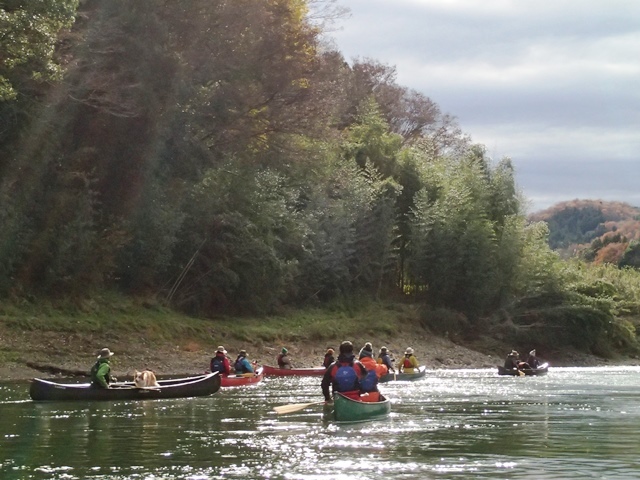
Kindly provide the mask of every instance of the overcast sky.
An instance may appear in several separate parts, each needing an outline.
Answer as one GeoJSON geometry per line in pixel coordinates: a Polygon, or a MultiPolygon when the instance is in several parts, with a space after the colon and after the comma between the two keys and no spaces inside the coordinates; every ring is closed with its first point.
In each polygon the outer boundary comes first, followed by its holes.
{"type": "Polygon", "coordinates": [[[337,0],[350,10],[350,16],[337,22],[330,35],[346,59],[371,58],[397,68],[397,83],[425,94],[440,106],[441,110],[456,117],[460,126],[475,142],[484,144],[491,158],[512,157],[518,185],[530,203],[529,211],[537,211],[558,202],[577,198],[623,201],[640,207],[640,0],[337,0]]]}

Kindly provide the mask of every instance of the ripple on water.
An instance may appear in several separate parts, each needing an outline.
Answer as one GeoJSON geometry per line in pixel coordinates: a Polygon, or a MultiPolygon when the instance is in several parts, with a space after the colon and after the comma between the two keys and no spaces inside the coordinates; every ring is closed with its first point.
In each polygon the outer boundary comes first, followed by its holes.
{"type": "Polygon", "coordinates": [[[270,379],[249,388],[224,389],[208,398],[134,402],[90,403],[35,403],[28,400],[25,385],[0,385],[2,412],[0,418],[0,478],[69,479],[217,479],[280,478],[284,479],[355,478],[363,479],[466,478],[552,479],[577,478],[632,479],[638,470],[637,448],[640,443],[640,394],[638,368],[626,369],[552,369],[546,377],[499,377],[492,369],[431,371],[423,380],[413,383],[393,382],[379,387],[392,400],[392,414],[384,420],[354,424],[336,424],[323,419],[321,405],[288,415],[275,415],[272,407],[289,403],[307,403],[320,400],[319,378],[270,379]]]}

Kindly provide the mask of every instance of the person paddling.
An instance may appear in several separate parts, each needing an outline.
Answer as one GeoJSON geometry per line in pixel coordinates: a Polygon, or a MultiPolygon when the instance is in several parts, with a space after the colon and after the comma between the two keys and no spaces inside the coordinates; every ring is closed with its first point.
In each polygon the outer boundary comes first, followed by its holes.
{"type": "Polygon", "coordinates": [[[324,357],[323,364],[324,367],[327,368],[335,361],[334,353],[335,353],[333,348],[327,348],[327,350],[324,357]]]}
{"type": "Polygon", "coordinates": [[[251,364],[247,358],[247,354],[246,350],[242,349],[239,353],[234,364],[235,373],[238,375],[250,373],[255,373],[253,368],[251,364]]]}
{"type": "Polygon", "coordinates": [[[388,372],[387,367],[377,363],[373,356],[373,348],[371,343],[367,342],[364,347],[360,350],[358,358],[367,371],[367,375],[361,382],[361,392],[370,394],[378,391],[378,382],[380,377],[388,372]]]}
{"type": "Polygon", "coordinates": [[[387,347],[383,346],[380,349],[377,360],[377,363],[386,366],[389,372],[394,372],[395,374],[395,369],[394,369],[392,360],[389,354],[387,347]]]}
{"type": "Polygon", "coordinates": [[[103,348],[99,353],[96,362],[91,369],[90,375],[91,379],[91,387],[96,388],[110,388],[111,377],[110,374],[111,369],[109,360],[115,354],[108,349],[110,348],[103,348]]]}
{"type": "Polygon", "coordinates": [[[399,367],[399,371],[409,374],[416,373],[419,371],[419,363],[414,353],[413,348],[409,347],[405,350],[405,355],[399,367]]]}
{"type": "Polygon", "coordinates": [[[360,382],[367,376],[367,370],[360,362],[356,360],[353,351],[353,344],[349,341],[345,341],[340,344],[338,359],[328,367],[323,377],[321,384],[322,392],[326,402],[331,402],[332,398],[330,391],[330,387],[333,392],[339,392],[348,397],[354,399],[359,399],[360,395],[360,382]]]}
{"type": "Polygon", "coordinates": [[[278,355],[276,360],[277,360],[278,367],[281,369],[291,369],[292,367],[291,360],[288,354],[288,352],[287,348],[283,347],[278,355]]]}
{"type": "Polygon", "coordinates": [[[536,350],[534,349],[529,352],[529,356],[526,363],[530,366],[530,368],[534,369],[538,368],[538,367],[541,363],[537,357],[536,354],[536,350]]]}
{"type": "Polygon", "coordinates": [[[516,371],[521,372],[523,368],[528,368],[528,365],[524,362],[519,361],[519,354],[516,350],[512,350],[507,356],[505,360],[504,367],[505,370],[516,371]]]}
{"type": "Polygon", "coordinates": [[[215,356],[211,360],[210,364],[210,368],[211,372],[217,372],[221,375],[229,375],[231,370],[229,358],[227,356],[227,352],[224,346],[218,346],[215,356]]]}

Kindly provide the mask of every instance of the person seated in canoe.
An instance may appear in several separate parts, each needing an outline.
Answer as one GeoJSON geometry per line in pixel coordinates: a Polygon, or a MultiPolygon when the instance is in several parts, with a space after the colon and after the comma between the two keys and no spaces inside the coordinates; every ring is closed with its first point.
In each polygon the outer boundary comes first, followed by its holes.
{"type": "Polygon", "coordinates": [[[536,355],[536,350],[534,349],[529,352],[529,356],[526,363],[528,364],[530,368],[535,369],[536,369],[540,366],[541,362],[539,360],[536,355]]]}
{"type": "Polygon", "coordinates": [[[277,364],[279,368],[284,369],[291,369],[292,367],[291,361],[287,349],[283,347],[280,353],[278,354],[277,359],[277,364]]]}
{"type": "Polygon", "coordinates": [[[110,383],[112,379],[110,375],[111,367],[109,362],[114,353],[109,350],[109,348],[103,348],[99,353],[96,362],[91,369],[90,373],[91,383],[91,387],[96,388],[110,388],[110,383]]]}
{"type": "Polygon", "coordinates": [[[364,346],[360,349],[358,356],[358,358],[361,362],[363,358],[373,358],[373,348],[371,343],[370,342],[366,342],[364,346]]]}
{"type": "Polygon", "coordinates": [[[246,374],[251,373],[255,373],[253,368],[251,364],[247,358],[247,354],[246,350],[242,349],[239,353],[234,364],[234,367],[236,375],[246,374]]]}
{"type": "Polygon", "coordinates": [[[388,372],[388,368],[383,365],[378,363],[373,357],[373,348],[371,343],[367,342],[364,347],[360,351],[358,356],[358,360],[364,365],[368,372],[374,371],[379,378],[388,372]]]}
{"type": "Polygon", "coordinates": [[[393,362],[389,354],[387,347],[383,346],[380,349],[377,360],[377,363],[386,366],[389,372],[396,372],[393,366],[393,362]]]}
{"type": "Polygon", "coordinates": [[[404,358],[403,359],[399,366],[399,372],[408,374],[417,373],[419,370],[419,363],[414,353],[414,348],[408,347],[405,352],[404,358]]]}
{"type": "Polygon", "coordinates": [[[367,342],[364,347],[360,350],[358,359],[367,371],[367,375],[361,380],[360,384],[361,400],[366,401],[378,401],[379,399],[378,382],[380,377],[388,371],[386,366],[377,363],[373,357],[373,348],[371,343],[367,342]]]}
{"type": "Polygon", "coordinates": [[[507,354],[507,358],[504,361],[504,370],[521,370],[520,365],[525,362],[520,362],[520,354],[516,350],[512,350],[507,354]]]}
{"type": "Polygon", "coordinates": [[[327,348],[327,350],[324,357],[323,364],[324,367],[327,368],[335,361],[334,353],[334,349],[332,348],[327,348]]]}
{"type": "Polygon", "coordinates": [[[367,370],[355,357],[353,350],[353,344],[349,341],[345,341],[340,344],[338,359],[328,367],[323,377],[321,384],[322,391],[326,402],[331,402],[332,397],[330,391],[330,386],[332,392],[339,392],[350,398],[359,399],[360,397],[361,380],[365,378],[367,374],[367,370]]]}
{"type": "Polygon", "coordinates": [[[215,356],[211,359],[210,366],[211,372],[218,372],[219,375],[229,375],[231,371],[231,367],[227,352],[224,346],[218,346],[215,356]]]}

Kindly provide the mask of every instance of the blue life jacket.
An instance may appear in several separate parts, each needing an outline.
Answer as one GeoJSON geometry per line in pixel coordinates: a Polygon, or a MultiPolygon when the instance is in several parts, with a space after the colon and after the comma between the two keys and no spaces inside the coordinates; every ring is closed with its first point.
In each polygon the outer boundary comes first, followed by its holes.
{"type": "Polygon", "coordinates": [[[211,371],[212,372],[225,373],[224,363],[224,359],[222,357],[216,356],[212,358],[210,367],[211,371]]]}
{"type": "Polygon", "coordinates": [[[360,384],[357,373],[353,365],[347,364],[339,364],[334,376],[333,380],[336,391],[341,392],[356,390],[360,390],[360,384]]]}
{"type": "Polygon", "coordinates": [[[243,362],[243,360],[247,357],[243,356],[238,356],[235,362],[234,367],[236,374],[243,373],[248,373],[248,371],[243,362]]]}
{"type": "Polygon", "coordinates": [[[377,391],[378,378],[375,370],[369,370],[365,378],[360,382],[360,387],[363,392],[372,392],[377,391]]]}

